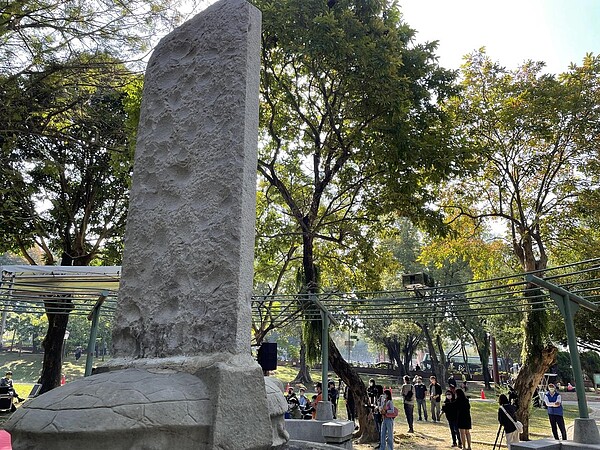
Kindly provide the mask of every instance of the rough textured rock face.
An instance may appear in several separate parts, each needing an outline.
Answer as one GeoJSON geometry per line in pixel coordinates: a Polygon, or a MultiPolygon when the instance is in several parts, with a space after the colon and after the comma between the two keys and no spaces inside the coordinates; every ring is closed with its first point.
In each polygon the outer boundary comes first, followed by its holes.
{"type": "Polygon", "coordinates": [[[136,154],[121,288],[113,339],[117,357],[111,360],[104,373],[73,382],[30,401],[4,425],[13,437],[13,449],[44,449],[128,450],[133,449],[271,450],[285,445],[286,438],[280,408],[270,414],[262,370],[250,354],[250,296],[252,292],[260,39],[260,12],[244,0],[221,0],[163,39],[155,50],[147,69],[136,154]]]}
{"type": "Polygon", "coordinates": [[[260,59],[260,12],[241,0],[217,3],[161,41],[149,63],[145,82],[126,235],[122,277],[113,340],[115,355],[122,357],[146,358],[204,354],[214,352],[249,353],[250,311],[250,295],[252,288],[256,182],[256,161],[260,59]]]}
{"type": "Polygon", "coordinates": [[[275,449],[287,448],[287,443],[289,440],[289,433],[286,431],[285,426],[284,414],[288,409],[288,405],[283,393],[283,383],[277,379],[267,377],[264,379],[267,398],[268,407],[273,433],[273,439],[272,450],[275,449]]]}
{"type": "Polygon", "coordinates": [[[15,448],[74,449],[93,449],[97,448],[124,449],[142,448],[147,449],[158,449],[173,448],[173,437],[178,429],[186,429],[187,433],[180,433],[176,441],[180,448],[201,448],[209,443],[212,418],[207,412],[212,412],[211,389],[200,379],[190,374],[161,370],[155,373],[139,369],[129,369],[113,373],[96,375],[51,391],[43,395],[26,407],[20,408],[11,419],[13,428],[17,429],[24,424],[35,425],[36,433],[20,435],[15,448]]]}

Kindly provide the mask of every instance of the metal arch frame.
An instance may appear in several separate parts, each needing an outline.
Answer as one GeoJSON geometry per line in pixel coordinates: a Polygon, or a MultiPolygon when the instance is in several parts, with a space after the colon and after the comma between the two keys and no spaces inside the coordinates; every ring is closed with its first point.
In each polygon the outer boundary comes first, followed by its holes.
{"type": "Polygon", "coordinates": [[[577,395],[578,406],[580,418],[587,419],[589,418],[583,375],[577,344],[574,323],[574,318],[575,314],[581,307],[593,312],[599,310],[597,305],[579,296],[545,280],[531,274],[527,274],[526,279],[527,281],[548,290],[550,296],[558,307],[564,319],[567,335],[569,351],[573,373],[576,385],[576,391],[582,395],[577,395]]]}

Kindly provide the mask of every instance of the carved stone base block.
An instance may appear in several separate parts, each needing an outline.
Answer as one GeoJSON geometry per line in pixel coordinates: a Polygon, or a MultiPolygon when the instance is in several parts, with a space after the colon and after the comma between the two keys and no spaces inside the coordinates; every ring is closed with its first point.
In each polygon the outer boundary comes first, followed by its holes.
{"type": "MultiPolygon", "coordinates": [[[[70,383],[30,401],[13,415],[6,427],[12,436],[14,450],[27,449],[61,450],[68,449],[104,450],[157,449],[228,449],[235,450],[272,449],[274,437],[267,407],[264,378],[259,365],[238,356],[226,361],[206,358],[170,359],[167,364],[162,360],[146,360],[142,367],[130,368],[103,373],[70,383]],[[178,370],[183,365],[193,373],[178,370]]],[[[285,438],[274,443],[276,448],[285,443],[285,438]]]]}

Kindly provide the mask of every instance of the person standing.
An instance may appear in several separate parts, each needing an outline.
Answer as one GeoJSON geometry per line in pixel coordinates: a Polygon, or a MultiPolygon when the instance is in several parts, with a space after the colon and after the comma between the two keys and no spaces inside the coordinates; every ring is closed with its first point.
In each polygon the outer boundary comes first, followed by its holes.
{"type": "Polygon", "coordinates": [[[562,399],[554,384],[550,383],[548,386],[548,390],[544,397],[544,401],[547,408],[549,420],[551,425],[552,433],[555,439],[559,441],[559,437],[557,428],[560,429],[563,440],[567,440],[567,436],[563,414],[562,399]]]}
{"type": "Polygon", "coordinates": [[[414,433],[413,425],[414,421],[414,412],[415,398],[413,386],[408,375],[405,375],[403,379],[404,383],[402,386],[401,391],[403,402],[404,410],[407,421],[409,428],[408,433],[414,433]]]}
{"type": "Polygon", "coordinates": [[[315,384],[315,388],[317,395],[313,402],[313,406],[314,410],[312,412],[312,416],[313,420],[316,419],[317,415],[317,410],[319,406],[319,402],[321,402],[323,397],[322,394],[322,382],[318,382],[315,384]]]}
{"type": "Polygon", "coordinates": [[[440,416],[442,388],[437,382],[436,377],[432,375],[430,378],[430,383],[429,390],[431,406],[431,414],[433,422],[440,422],[440,416]]]}
{"type": "Polygon", "coordinates": [[[376,428],[377,433],[379,434],[381,433],[381,429],[383,418],[382,413],[381,415],[380,409],[381,403],[384,398],[384,391],[382,385],[375,385],[375,391],[377,395],[376,399],[373,404],[372,408],[373,412],[373,416],[376,428]]]}
{"type": "Polygon", "coordinates": [[[393,431],[394,417],[390,415],[394,413],[394,403],[393,405],[391,390],[385,388],[382,401],[379,410],[383,418],[380,435],[380,450],[393,450],[393,431]]]}
{"type": "Polygon", "coordinates": [[[506,437],[506,443],[509,450],[513,443],[519,442],[519,433],[515,424],[516,420],[516,410],[514,406],[510,404],[508,397],[502,393],[499,397],[498,422],[504,429],[506,437]]]}
{"type": "Polygon", "coordinates": [[[458,422],[457,420],[458,414],[455,394],[450,388],[446,391],[444,403],[442,406],[442,410],[447,418],[449,427],[451,432],[452,443],[452,447],[457,447],[462,448],[462,442],[458,426],[458,422]]]}
{"type": "Polygon", "coordinates": [[[453,374],[452,373],[448,379],[447,383],[450,390],[455,391],[457,387],[457,384],[456,379],[455,379],[453,374]]]}
{"type": "Polygon", "coordinates": [[[423,416],[426,422],[428,419],[426,400],[426,394],[427,388],[424,383],[421,376],[417,376],[416,382],[414,386],[415,392],[415,396],[417,405],[418,413],[418,420],[421,421],[423,416]]]}
{"type": "Polygon", "coordinates": [[[356,418],[356,411],[354,397],[348,385],[346,385],[344,391],[343,397],[346,403],[347,419],[354,422],[356,418]]]}
{"type": "Polygon", "coordinates": [[[332,404],[332,408],[333,418],[336,419],[337,417],[337,405],[339,397],[339,392],[337,388],[335,386],[335,381],[332,380],[328,382],[328,396],[329,400],[332,404]]]}
{"type": "Polygon", "coordinates": [[[464,450],[471,450],[471,435],[470,431],[472,427],[472,423],[470,411],[470,403],[463,390],[459,388],[455,390],[457,413],[457,424],[460,434],[462,444],[464,450]]]}

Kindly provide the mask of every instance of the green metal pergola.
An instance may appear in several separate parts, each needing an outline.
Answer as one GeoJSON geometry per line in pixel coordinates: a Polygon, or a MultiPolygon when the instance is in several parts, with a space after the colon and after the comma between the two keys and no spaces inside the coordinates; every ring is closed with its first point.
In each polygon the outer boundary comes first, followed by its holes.
{"type": "MultiPolygon", "coordinates": [[[[554,310],[558,306],[565,318],[572,317],[580,306],[593,310],[600,300],[600,257],[561,266],[548,268],[541,273],[518,274],[466,283],[442,286],[414,286],[410,289],[400,288],[393,290],[366,292],[342,292],[330,290],[318,294],[258,295],[252,296],[252,318],[258,328],[271,325],[277,326],[295,320],[319,320],[322,324],[322,337],[327,343],[330,325],[359,325],[366,320],[422,319],[426,310],[427,317],[439,320],[461,317],[481,317],[502,313],[525,313],[534,307],[554,310]],[[547,293],[530,286],[532,282],[548,283],[540,287],[555,289],[547,293]],[[565,303],[562,299],[569,297],[570,302],[565,303]]],[[[87,268],[67,268],[43,266],[2,266],[0,284],[0,313],[44,313],[44,300],[49,296],[55,299],[70,299],[75,309],[66,313],[87,315],[92,322],[90,338],[94,333],[100,313],[112,315],[115,309],[121,267],[87,268]]],[[[571,353],[576,353],[577,344],[574,328],[566,323],[571,353]]],[[[326,376],[328,346],[323,344],[324,380],[326,376]]],[[[91,368],[90,345],[87,350],[91,368]]]]}

